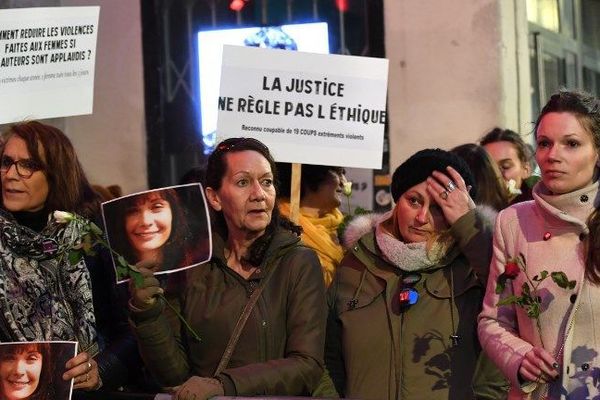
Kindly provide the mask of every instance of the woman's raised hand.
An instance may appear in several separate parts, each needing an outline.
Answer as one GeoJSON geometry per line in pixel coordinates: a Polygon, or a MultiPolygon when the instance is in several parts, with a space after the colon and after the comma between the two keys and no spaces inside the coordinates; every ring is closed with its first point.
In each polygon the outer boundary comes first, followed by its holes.
{"type": "Polygon", "coordinates": [[[132,279],[130,282],[131,305],[136,308],[142,310],[150,308],[156,301],[156,298],[164,292],[160,285],[159,281],[154,276],[154,271],[158,270],[156,261],[142,261],[136,264],[136,267],[142,275],[143,279],[143,284],[137,288],[132,279]]]}
{"type": "Polygon", "coordinates": [[[428,185],[427,190],[428,192],[440,207],[448,223],[451,225],[468,212],[475,208],[475,204],[469,194],[470,187],[467,187],[463,178],[456,170],[449,166],[447,168],[447,174],[436,171],[433,171],[432,176],[427,178],[428,185]]]}
{"type": "Polygon", "coordinates": [[[97,362],[92,358],[91,358],[87,352],[82,352],[67,361],[65,366],[67,370],[63,375],[63,379],[66,380],[74,379],[74,389],[92,390],[96,390],[101,386],[101,382],[97,362]]]}

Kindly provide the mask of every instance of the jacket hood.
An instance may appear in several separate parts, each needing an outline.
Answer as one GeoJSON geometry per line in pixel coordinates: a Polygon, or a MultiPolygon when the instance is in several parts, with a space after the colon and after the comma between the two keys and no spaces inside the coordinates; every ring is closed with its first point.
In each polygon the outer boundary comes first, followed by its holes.
{"type": "Polygon", "coordinates": [[[357,216],[350,221],[344,231],[343,235],[340,239],[345,248],[349,248],[356,244],[361,237],[370,232],[380,223],[384,221],[390,217],[393,211],[393,210],[383,213],[376,213],[364,214],[357,216]]]}
{"type": "Polygon", "coordinates": [[[495,227],[495,223],[499,212],[491,206],[481,204],[476,206],[476,210],[479,215],[481,216],[484,221],[486,221],[491,224],[492,227],[495,227]]]}

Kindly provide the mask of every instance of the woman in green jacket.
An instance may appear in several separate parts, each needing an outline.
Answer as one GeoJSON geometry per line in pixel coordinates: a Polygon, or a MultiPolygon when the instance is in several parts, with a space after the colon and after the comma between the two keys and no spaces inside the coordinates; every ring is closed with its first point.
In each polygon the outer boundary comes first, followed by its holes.
{"type": "Polygon", "coordinates": [[[131,318],[143,358],[147,366],[160,383],[173,389],[176,399],[207,399],[216,395],[242,396],[263,395],[309,395],[316,388],[323,371],[324,334],[326,319],[325,290],[319,262],[314,251],[300,245],[299,235],[284,228],[276,207],[275,164],[267,148],[257,140],[249,138],[231,138],[220,143],[208,160],[206,188],[207,199],[215,214],[213,240],[213,258],[209,263],[175,275],[170,280],[164,295],[189,323],[191,330],[181,324],[172,309],[156,296],[164,292],[149,270],[140,267],[145,276],[144,286],[133,290],[131,302],[131,318]],[[233,346],[228,345],[244,309],[255,291],[260,293],[241,331],[239,341],[233,346]],[[228,347],[232,350],[230,360],[223,355],[228,347]]]}
{"type": "Polygon", "coordinates": [[[329,294],[330,315],[327,328],[326,365],[339,393],[344,397],[366,399],[451,399],[462,400],[475,398],[502,398],[504,381],[488,362],[480,357],[480,348],[476,334],[476,319],[481,307],[491,254],[493,211],[486,217],[471,199],[475,192],[473,176],[465,162],[454,154],[438,149],[429,149],[418,152],[397,168],[393,176],[391,190],[397,205],[391,212],[382,216],[359,217],[344,234],[350,250],[341,263],[329,294]],[[472,384],[476,369],[481,373],[489,373],[481,386],[472,384]],[[358,240],[353,244],[352,234],[358,240]]]}

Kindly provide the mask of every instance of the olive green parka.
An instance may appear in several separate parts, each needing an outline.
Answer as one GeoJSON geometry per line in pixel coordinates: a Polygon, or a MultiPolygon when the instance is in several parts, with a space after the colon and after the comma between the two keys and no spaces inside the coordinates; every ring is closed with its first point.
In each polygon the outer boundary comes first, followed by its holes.
{"type": "Polygon", "coordinates": [[[163,386],[178,386],[193,375],[211,377],[219,363],[235,325],[251,293],[268,274],[272,274],[246,323],[228,366],[218,377],[224,385],[226,395],[310,395],[317,385],[323,372],[324,333],[327,313],[324,284],[318,259],[313,250],[300,245],[298,237],[285,231],[278,231],[271,242],[260,267],[247,281],[227,267],[223,254],[223,240],[213,234],[214,245],[213,258],[209,263],[195,267],[170,279],[166,295],[173,307],[180,312],[190,325],[200,335],[200,340],[195,339],[175,315],[173,310],[160,301],[151,310],[131,312],[131,322],[139,343],[140,352],[148,368],[163,386]]]}
{"type": "Polygon", "coordinates": [[[423,270],[416,274],[420,279],[413,287],[420,296],[415,305],[401,306],[399,295],[400,289],[410,286],[402,281],[408,274],[385,259],[377,245],[373,228],[379,222],[374,219],[368,232],[352,247],[341,263],[328,295],[330,311],[328,320],[326,344],[326,365],[340,395],[349,398],[385,400],[443,399],[464,400],[475,398],[506,398],[507,383],[486,358],[480,359],[481,349],[477,338],[476,319],[480,310],[486,284],[491,254],[493,222],[480,211],[472,210],[456,222],[449,230],[456,244],[436,266],[423,270]],[[455,346],[450,335],[459,337],[455,346]],[[474,375],[478,375],[473,386],[474,375]]]}

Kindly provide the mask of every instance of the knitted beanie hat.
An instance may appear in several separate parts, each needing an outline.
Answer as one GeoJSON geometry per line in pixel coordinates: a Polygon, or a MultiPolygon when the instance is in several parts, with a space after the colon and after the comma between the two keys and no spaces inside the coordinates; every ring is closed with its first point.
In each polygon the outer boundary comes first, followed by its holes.
{"type": "Polygon", "coordinates": [[[425,149],[414,154],[397,168],[392,176],[391,190],[394,201],[398,201],[399,197],[410,188],[424,181],[431,175],[433,171],[438,171],[448,175],[446,167],[450,166],[456,170],[462,177],[467,185],[472,187],[469,193],[472,199],[476,196],[475,180],[468,166],[464,160],[458,156],[450,152],[439,149],[425,149]]]}

